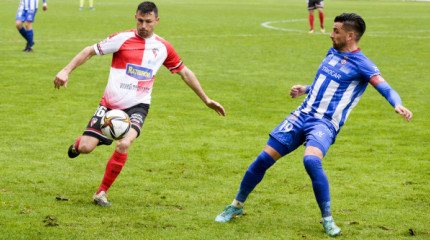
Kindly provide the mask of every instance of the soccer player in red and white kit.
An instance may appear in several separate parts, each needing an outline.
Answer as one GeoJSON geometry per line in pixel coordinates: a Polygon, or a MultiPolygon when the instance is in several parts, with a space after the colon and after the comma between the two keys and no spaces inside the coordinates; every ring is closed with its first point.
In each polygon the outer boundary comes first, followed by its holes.
{"type": "Polygon", "coordinates": [[[152,89],[155,76],[162,64],[173,73],[178,73],[185,82],[201,99],[208,107],[214,110],[220,115],[225,116],[225,109],[217,102],[212,100],[206,95],[193,72],[185,66],[170,43],[156,35],[153,31],[159,20],[157,7],[153,2],[145,1],[138,6],[135,16],[137,29],[117,33],[94,45],[85,48],[71,60],[69,64],[57,74],[54,80],[55,88],[67,87],[68,77],[72,71],[96,54],[100,56],[113,53],[111,68],[107,86],[99,106],[84,132],[69,149],[68,154],[70,158],[76,157],[81,153],[90,153],[100,144],[110,145],[112,141],[104,136],[100,129],[100,121],[106,112],[113,109],[120,109],[126,112],[130,117],[132,127],[128,135],[123,139],[117,141],[115,151],[108,162],[103,180],[98,190],[93,197],[94,202],[101,206],[110,206],[106,193],[120,172],[126,161],[128,151],[133,141],[139,136],[141,128],[149,110],[152,89]]]}

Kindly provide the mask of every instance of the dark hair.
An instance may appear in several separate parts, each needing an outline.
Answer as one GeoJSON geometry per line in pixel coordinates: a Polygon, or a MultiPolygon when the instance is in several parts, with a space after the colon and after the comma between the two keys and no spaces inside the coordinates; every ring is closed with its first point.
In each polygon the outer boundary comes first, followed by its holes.
{"type": "Polygon", "coordinates": [[[151,14],[149,13],[154,12],[155,16],[158,17],[158,9],[154,2],[146,1],[141,3],[140,3],[137,8],[136,13],[140,12],[142,14],[151,14]]]}
{"type": "Polygon", "coordinates": [[[366,25],[363,19],[358,15],[354,13],[344,13],[340,15],[335,17],[334,22],[339,22],[343,23],[343,26],[344,30],[349,31],[354,31],[356,34],[356,39],[354,39],[358,42],[364,33],[366,29],[366,25]]]}

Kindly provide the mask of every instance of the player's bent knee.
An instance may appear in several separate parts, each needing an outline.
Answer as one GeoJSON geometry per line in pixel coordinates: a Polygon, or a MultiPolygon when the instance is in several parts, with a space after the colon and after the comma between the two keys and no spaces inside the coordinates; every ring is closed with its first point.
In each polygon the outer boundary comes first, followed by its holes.
{"type": "Polygon", "coordinates": [[[92,146],[87,144],[83,144],[81,143],[78,148],[78,151],[81,153],[88,153],[92,152],[95,148],[95,146],[92,146]]]}
{"type": "Polygon", "coordinates": [[[16,20],[15,25],[17,29],[21,29],[23,27],[23,23],[19,21],[17,21],[16,20]]]}
{"type": "Polygon", "coordinates": [[[79,142],[78,151],[81,153],[89,153],[93,151],[97,146],[99,143],[99,139],[98,139],[94,137],[83,135],[85,136],[82,136],[80,141],[79,142]]]}
{"type": "Polygon", "coordinates": [[[116,150],[120,152],[124,152],[123,153],[128,151],[128,150],[131,145],[131,141],[130,141],[126,139],[121,139],[123,140],[118,141],[116,146],[116,150]]]}

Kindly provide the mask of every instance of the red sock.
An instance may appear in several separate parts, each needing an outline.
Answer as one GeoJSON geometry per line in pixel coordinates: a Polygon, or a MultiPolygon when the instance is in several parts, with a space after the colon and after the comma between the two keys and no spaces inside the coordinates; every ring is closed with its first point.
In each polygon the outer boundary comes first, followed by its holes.
{"type": "Polygon", "coordinates": [[[320,26],[323,27],[324,25],[324,13],[320,13],[319,16],[320,22],[320,26]]]}
{"type": "Polygon", "coordinates": [[[314,28],[314,15],[309,15],[309,21],[311,29],[312,31],[314,28]]]}
{"type": "Polygon", "coordinates": [[[127,159],[127,153],[122,153],[115,151],[114,153],[108,162],[106,168],[105,174],[101,184],[97,192],[97,194],[103,191],[107,192],[107,191],[113,183],[121,171],[127,159]]]}
{"type": "Polygon", "coordinates": [[[74,145],[74,147],[75,151],[79,153],[79,149],[78,151],[79,146],[82,136],[78,137],[74,145]]]}

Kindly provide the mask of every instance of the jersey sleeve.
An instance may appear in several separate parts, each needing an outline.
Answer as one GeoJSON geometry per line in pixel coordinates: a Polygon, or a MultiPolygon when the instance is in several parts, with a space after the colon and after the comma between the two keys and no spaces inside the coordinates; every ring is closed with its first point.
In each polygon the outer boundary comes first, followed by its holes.
{"type": "Polygon", "coordinates": [[[101,41],[93,45],[95,52],[100,56],[104,56],[102,55],[113,53],[118,51],[122,45],[127,39],[128,38],[124,38],[123,34],[119,33],[116,33],[101,41]]]}
{"type": "Polygon", "coordinates": [[[181,60],[179,56],[173,47],[170,43],[166,42],[165,44],[167,51],[167,55],[166,59],[163,64],[166,68],[168,68],[171,73],[175,73],[183,69],[185,66],[181,60]]]}
{"type": "Polygon", "coordinates": [[[381,73],[378,68],[371,60],[367,59],[363,59],[360,63],[360,73],[366,81],[369,81],[372,77],[377,75],[381,75],[381,73]]]}

